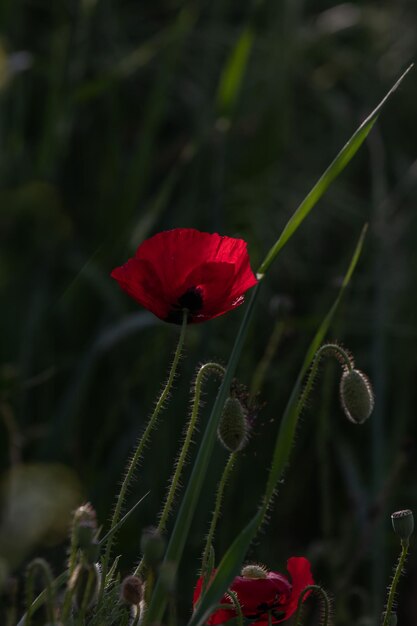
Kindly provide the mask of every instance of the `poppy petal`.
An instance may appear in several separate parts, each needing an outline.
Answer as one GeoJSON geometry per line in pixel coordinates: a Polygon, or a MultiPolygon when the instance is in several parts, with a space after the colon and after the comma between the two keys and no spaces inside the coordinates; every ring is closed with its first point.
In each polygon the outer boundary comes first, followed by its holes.
{"type": "MultiPolygon", "coordinates": [[[[314,580],[312,575],[309,561],[303,557],[291,557],[287,562],[287,569],[291,576],[292,590],[290,598],[286,608],[286,613],[284,619],[288,619],[297,609],[299,597],[302,591],[308,586],[314,584],[314,580]]],[[[304,597],[304,600],[311,594],[307,593],[304,597]]]]}

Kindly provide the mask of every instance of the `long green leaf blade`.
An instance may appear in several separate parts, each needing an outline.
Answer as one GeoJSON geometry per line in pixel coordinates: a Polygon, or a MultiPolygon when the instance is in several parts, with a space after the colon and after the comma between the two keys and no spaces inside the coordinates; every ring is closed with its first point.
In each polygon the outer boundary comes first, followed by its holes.
{"type": "Polygon", "coordinates": [[[330,185],[342,171],[350,161],[364,141],[375,123],[381,110],[389,98],[394,93],[413,66],[413,63],[405,71],[373,111],[362,123],[336,157],[301,203],[284,228],[280,236],[268,253],[258,270],[258,274],[265,274],[281,250],[296,231],[315,205],[324,194],[330,185]]]}
{"type": "MultiPolygon", "coordinates": [[[[329,311],[323,320],[310,345],[286,408],[277,437],[273,458],[263,503],[269,501],[286,466],[290,454],[298,420],[297,404],[300,390],[304,376],[308,369],[318,348],[323,341],[358,262],[363,246],[367,225],[365,225],[360,236],[337,297],[329,311]]],[[[256,514],[234,541],[224,556],[211,583],[187,626],[199,626],[207,620],[211,612],[238,572],[244,560],[248,547],[264,518],[264,509],[262,505],[256,514]]]]}

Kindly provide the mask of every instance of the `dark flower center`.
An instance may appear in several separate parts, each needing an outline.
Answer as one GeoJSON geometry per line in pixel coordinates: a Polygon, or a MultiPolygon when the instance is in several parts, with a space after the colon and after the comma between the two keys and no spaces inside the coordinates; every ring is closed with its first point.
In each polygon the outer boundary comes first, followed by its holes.
{"type": "Polygon", "coordinates": [[[174,303],[165,321],[181,325],[183,316],[183,310],[187,309],[189,313],[189,319],[191,320],[194,314],[198,313],[203,308],[203,300],[201,290],[201,288],[192,286],[185,293],[180,296],[175,304],[174,303]]]}

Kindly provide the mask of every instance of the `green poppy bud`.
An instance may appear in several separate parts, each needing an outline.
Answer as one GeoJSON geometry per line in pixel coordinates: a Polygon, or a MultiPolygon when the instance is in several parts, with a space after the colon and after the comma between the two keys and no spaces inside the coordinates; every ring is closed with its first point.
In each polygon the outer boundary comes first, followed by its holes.
{"type": "Polygon", "coordinates": [[[395,533],[399,536],[402,541],[408,542],[410,537],[413,532],[414,528],[414,521],[413,514],[411,510],[401,510],[392,514],[391,517],[393,528],[395,533]]]}
{"type": "Polygon", "coordinates": [[[356,424],[361,424],[369,418],[374,406],[374,398],[371,385],[367,377],[360,370],[354,369],[350,370],[346,369],[343,374],[340,383],[340,395],[342,407],[347,418],[352,422],[356,424]]]}
{"type": "Polygon", "coordinates": [[[229,397],[225,403],[222,416],[217,431],[218,437],[223,446],[230,452],[236,452],[242,449],[247,443],[249,428],[246,411],[237,397],[229,397]]]}
{"type": "Polygon", "coordinates": [[[262,565],[254,564],[250,564],[252,565],[247,565],[242,568],[241,575],[242,577],[252,579],[266,579],[267,577],[268,571],[266,567],[262,565]]]}

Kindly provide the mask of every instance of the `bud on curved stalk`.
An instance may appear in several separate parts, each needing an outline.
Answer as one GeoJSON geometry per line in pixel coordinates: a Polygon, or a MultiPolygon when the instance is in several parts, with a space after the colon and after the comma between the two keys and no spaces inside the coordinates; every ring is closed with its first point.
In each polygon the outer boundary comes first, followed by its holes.
{"type": "Polygon", "coordinates": [[[248,441],[249,425],[247,419],[247,414],[240,400],[236,397],[229,397],[226,401],[223,410],[222,416],[220,420],[217,433],[220,441],[224,448],[230,452],[237,452],[243,449],[248,441]]]}
{"type": "Polygon", "coordinates": [[[367,420],[371,414],[374,406],[374,397],[372,387],[368,379],[364,373],[357,369],[347,370],[343,373],[340,383],[340,396],[342,407],[346,416],[352,423],[361,424],[367,420]]]}

